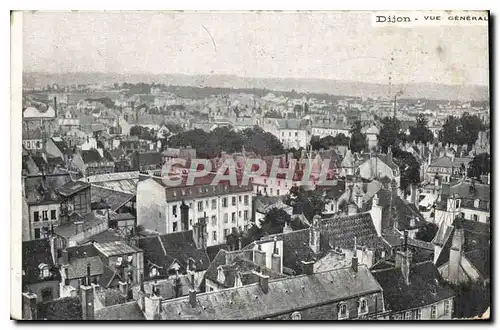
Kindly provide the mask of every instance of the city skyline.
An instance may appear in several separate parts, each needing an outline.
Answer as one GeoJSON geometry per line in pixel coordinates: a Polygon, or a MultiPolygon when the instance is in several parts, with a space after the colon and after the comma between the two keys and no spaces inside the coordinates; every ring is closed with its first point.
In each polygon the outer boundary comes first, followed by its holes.
{"type": "Polygon", "coordinates": [[[311,12],[297,15],[287,12],[125,12],[36,12],[24,14],[24,72],[37,72],[60,73],[69,72],[137,74],[210,75],[230,75],[247,78],[281,78],[359,81],[377,84],[387,84],[390,76],[392,84],[434,83],[450,85],[477,85],[488,86],[488,26],[444,26],[439,29],[426,27],[402,28],[375,28],[371,25],[369,12],[311,12]],[[294,29],[283,29],[289,26],[294,29]]]}

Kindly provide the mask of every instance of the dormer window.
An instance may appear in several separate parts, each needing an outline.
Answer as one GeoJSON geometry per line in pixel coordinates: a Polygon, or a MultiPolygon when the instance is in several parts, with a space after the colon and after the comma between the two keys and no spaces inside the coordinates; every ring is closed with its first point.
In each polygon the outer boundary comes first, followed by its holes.
{"type": "Polygon", "coordinates": [[[338,306],[338,318],[339,320],[343,319],[347,319],[349,315],[348,314],[347,304],[345,303],[340,303],[338,306]]]}
{"type": "Polygon", "coordinates": [[[159,273],[157,268],[156,267],[152,267],[150,270],[150,275],[149,273],[150,278],[153,278],[159,276],[159,273]]]}
{"type": "Polygon", "coordinates": [[[455,207],[456,209],[460,208],[460,199],[456,199],[455,202],[455,207]]]}
{"type": "Polygon", "coordinates": [[[367,300],[362,298],[359,300],[358,315],[368,314],[368,307],[367,300]]]}
{"type": "Polygon", "coordinates": [[[292,313],[290,317],[292,321],[293,320],[301,320],[301,313],[299,312],[296,312],[292,313]]]}
{"type": "Polygon", "coordinates": [[[121,266],[122,264],[123,258],[122,257],[118,257],[116,262],[116,266],[121,266]]]}
{"type": "Polygon", "coordinates": [[[133,256],[131,255],[127,257],[127,261],[129,264],[132,263],[133,259],[133,256]]]}
{"type": "Polygon", "coordinates": [[[480,203],[479,199],[476,199],[474,202],[474,206],[475,208],[479,208],[480,203]]]}
{"type": "Polygon", "coordinates": [[[47,278],[51,276],[50,268],[47,264],[43,264],[43,263],[38,266],[40,271],[40,277],[43,279],[47,278]]]}

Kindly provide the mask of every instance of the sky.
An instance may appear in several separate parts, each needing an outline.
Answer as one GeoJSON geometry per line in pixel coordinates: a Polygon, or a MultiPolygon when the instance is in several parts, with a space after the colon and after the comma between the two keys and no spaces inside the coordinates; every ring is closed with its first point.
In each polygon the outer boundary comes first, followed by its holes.
{"type": "Polygon", "coordinates": [[[383,83],[387,83],[390,77],[393,84],[432,82],[446,84],[469,84],[488,85],[488,34],[486,26],[417,26],[410,28],[372,26],[372,14],[367,12],[308,12],[299,14],[291,12],[75,12],[26,12],[23,18],[23,67],[25,72],[102,72],[128,74],[139,73],[172,74],[215,74],[273,78],[316,78],[383,83]]]}

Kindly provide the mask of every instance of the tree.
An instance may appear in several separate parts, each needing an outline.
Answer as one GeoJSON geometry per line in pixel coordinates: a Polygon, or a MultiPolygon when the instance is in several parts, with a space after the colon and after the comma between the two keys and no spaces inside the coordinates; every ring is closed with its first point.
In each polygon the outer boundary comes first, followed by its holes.
{"type": "Polygon", "coordinates": [[[270,118],[274,118],[279,119],[283,118],[280,112],[279,112],[275,110],[270,110],[272,111],[267,111],[264,116],[265,117],[270,118]]]}
{"type": "Polygon", "coordinates": [[[350,139],[342,133],[335,135],[335,137],[331,136],[327,136],[320,139],[318,137],[314,137],[314,135],[311,139],[311,146],[313,150],[328,149],[331,147],[336,146],[342,145],[344,146],[348,146],[349,144],[350,139]]]}
{"type": "Polygon", "coordinates": [[[354,122],[352,127],[350,131],[351,135],[350,142],[350,148],[352,152],[359,152],[363,151],[366,147],[366,136],[361,132],[362,128],[361,121],[358,120],[354,122]]]}
{"type": "Polygon", "coordinates": [[[153,129],[149,129],[149,128],[137,125],[130,128],[130,135],[132,136],[136,136],[140,139],[153,141],[156,140],[156,136],[153,129]]]}
{"type": "Polygon", "coordinates": [[[410,153],[402,150],[397,147],[392,150],[394,162],[399,166],[401,175],[400,184],[401,189],[405,190],[412,184],[419,184],[421,180],[420,175],[420,164],[414,156],[410,153]]]}
{"type": "Polygon", "coordinates": [[[418,114],[416,122],[416,126],[410,128],[410,132],[409,141],[413,141],[423,143],[431,142],[434,140],[434,136],[431,130],[427,127],[428,121],[426,117],[422,114],[418,114]]]}
{"type": "Polygon", "coordinates": [[[475,156],[471,162],[469,163],[469,167],[467,175],[471,178],[476,178],[479,180],[481,175],[486,175],[490,173],[491,171],[491,159],[489,154],[485,153],[481,153],[481,154],[475,156]]]}
{"type": "Polygon", "coordinates": [[[316,190],[306,190],[302,187],[295,186],[290,189],[290,193],[286,196],[284,202],[294,208],[294,214],[298,214],[303,213],[306,218],[311,221],[315,215],[321,215],[324,210],[326,202],[322,195],[320,191],[316,190]]]}
{"type": "Polygon", "coordinates": [[[272,208],[265,216],[263,220],[260,222],[261,228],[262,233],[270,235],[279,233],[283,232],[283,229],[287,223],[290,224],[291,220],[291,216],[287,212],[282,209],[272,208]]]}
{"type": "Polygon", "coordinates": [[[446,120],[439,134],[439,140],[444,143],[449,144],[467,145],[470,151],[472,146],[476,141],[478,137],[478,133],[483,130],[485,130],[485,127],[478,116],[465,113],[460,118],[449,116],[446,120]]]}
{"type": "Polygon", "coordinates": [[[399,141],[400,126],[401,128],[400,121],[396,118],[386,117],[381,120],[382,125],[379,136],[379,145],[384,153],[386,153],[389,147],[393,148],[397,146],[400,140],[399,141]]]}

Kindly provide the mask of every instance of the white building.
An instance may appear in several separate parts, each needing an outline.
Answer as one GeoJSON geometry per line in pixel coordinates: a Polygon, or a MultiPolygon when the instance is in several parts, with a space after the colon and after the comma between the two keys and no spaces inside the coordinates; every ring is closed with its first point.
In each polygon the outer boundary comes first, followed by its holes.
{"type": "MultiPolygon", "coordinates": [[[[182,177],[183,183],[176,187],[169,185],[164,177],[141,176],[137,188],[137,223],[147,229],[163,234],[192,229],[194,225],[205,219],[206,223],[207,246],[225,243],[227,236],[234,230],[244,231],[251,223],[252,200],[253,194],[251,185],[232,185],[222,182],[216,185],[210,185],[215,175],[211,174],[201,178],[196,178],[193,185],[186,185],[186,176],[182,177]],[[188,211],[184,220],[182,216],[183,209],[188,211]]],[[[181,180],[180,177],[171,180],[181,180]]]]}

